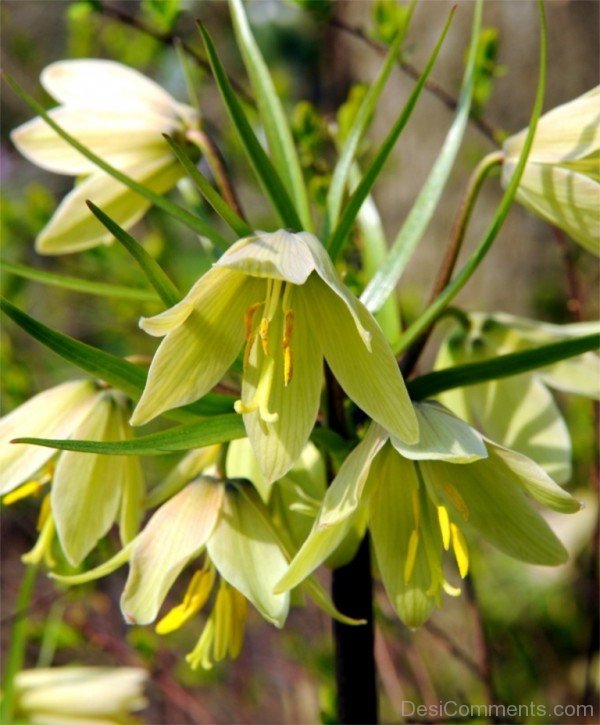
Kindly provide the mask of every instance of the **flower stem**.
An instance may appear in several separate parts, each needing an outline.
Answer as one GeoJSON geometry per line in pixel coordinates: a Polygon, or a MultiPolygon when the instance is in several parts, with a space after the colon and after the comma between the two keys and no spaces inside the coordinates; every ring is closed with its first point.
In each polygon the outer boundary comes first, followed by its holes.
{"type": "Polygon", "coordinates": [[[223,197],[232,209],[242,220],[246,221],[245,216],[228,173],[222,156],[216,144],[210,136],[203,131],[196,129],[189,129],[186,134],[186,138],[197,146],[201,151],[209,165],[216,183],[223,197]]]}
{"type": "Polygon", "coordinates": [[[4,669],[4,675],[2,699],[0,707],[0,722],[8,723],[13,721],[14,699],[14,679],[18,672],[22,669],[28,637],[28,623],[27,614],[32,595],[35,587],[38,565],[28,565],[25,570],[15,605],[15,612],[10,639],[10,644],[4,669]]]}
{"type": "MultiPolygon", "coordinates": [[[[503,152],[492,152],[484,157],[473,171],[469,180],[466,191],[454,221],[443,261],[440,267],[427,307],[431,306],[447,286],[452,276],[464,238],[467,227],[477,198],[485,180],[491,171],[503,162],[503,152]]],[[[408,375],[413,370],[432,332],[435,320],[423,330],[408,349],[401,363],[403,374],[408,375]]]]}
{"type": "MultiPolygon", "coordinates": [[[[333,633],[335,648],[335,670],[337,697],[337,722],[347,724],[378,723],[378,711],[375,656],[375,643],[372,599],[373,595],[369,540],[365,535],[354,558],[347,564],[334,570],[332,574],[332,597],[337,609],[354,618],[367,620],[365,625],[351,626],[333,620],[333,633]]],[[[344,393],[327,366],[325,372],[328,407],[328,427],[344,438],[350,438],[344,414],[344,393]]],[[[333,478],[333,473],[330,469],[328,476],[330,483],[333,478]]]]}

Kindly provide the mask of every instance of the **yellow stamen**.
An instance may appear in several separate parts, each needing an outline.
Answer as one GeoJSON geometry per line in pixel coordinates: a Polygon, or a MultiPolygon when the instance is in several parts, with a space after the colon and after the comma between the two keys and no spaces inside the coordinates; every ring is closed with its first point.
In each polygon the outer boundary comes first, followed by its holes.
{"type": "Polygon", "coordinates": [[[245,373],[249,363],[249,360],[256,337],[255,334],[252,334],[248,337],[244,351],[243,364],[243,369],[245,373]]]}
{"type": "Polygon", "coordinates": [[[442,535],[443,548],[447,551],[450,547],[451,537],[450,522],[448,513],[447,508],[441,505],[437,507],[438,517],[439,524],[442,535]]]}
{"type": "Polygon", "coordinates": [[[49,511],[44,522],[40,534],[36,543],[32,549],[21,557],[22,562],[26,564],[38,564],[43,560],[48,568],[52,569],[57,564],[51,552],[52,543],[56,529],[54,518],[49,511]]]}
{"type": "Polygon", "coordinates": [[[407,555],[404,570],[404,582],[407,583],[411,580],[415,564],[419,541],[419,535],[417,530],[413,530],[409,539],[407,555]]]}
{"type": "Polygon", "coordinates": [[[292,352],[290,347],[284,347],[284,385],[287,387],[291,380],[293,376],[293,359],[292,352]]]}
{"type": "Polygon", "coordinates": [[[463,578],[467,575],[469,568],[469,558],[467,545],[461,531],[455,524],[451,524],[453,550],[461,578],[463,578]]]}
{"type": "Polygon", "coordinates": [[[265,356],[269,356],[269,326],[270,322],[266,317],[262,317],[260,324],[259,333],[261,341],[263,351],[265,356]]]}
{"type": "Polygon", "coordinates": [[[207,570],[199,570],[195,572],[189,584],[183,599],[182,603],[172,608],[156,625],[155,630],[158,634],[164,635],[178,629],[186,623],[199,611],[203,608],[212,590],[215,578],[215,571],[212,567],[207,570]]]}
{"type": "Polygon", "coordinates": [[[245,629],[245,623],[247,615],[247,611],[248,607],[246,598],[236,589],[232,588],[233,616],[233,630],[229,644],[229,655],[231,659],[236,659],[239,655],[243,644],[245,629]]]}
{"type": "Polygon", "coordinates": [[[25,482],[16,489],[10,492],[3,497],[3,501],[4,505],[10,505],[27,497],[32,496],[38,497],[43,486],[51,482],[55,467],[53,462],[49,462],[40,473],[39,477],[25,482]]]}
{"type": "Polygon", "coordinates": [[[229,649],[229,644],[233,631],[233,603],[231,593],[231,589],[222,581],[216,598],[215,607],[215,633],[213,650],[213,654],[215,661],[220,661],[226,656],[229,649]]]}
{"type": "Polygon", "coordinates": [[[200,666],[206,670],[212,669],[213,665],[210,655],[211,648],[214,640],[215,623],[214,619],[213,612],[206,623],[202,633],[194,649],[190,653],[186,655],[186,660],[194,671],[200,666]]]}
{"type": "Polygon", "coordinates": [[[462,516],[465,521],[468,521],[469,517],[469,510],[463,498],[454,486],[450,483],[444,482],[443,487],[446,495],[462,516]]]}
{"type": "MultiPolygon", "coordinates": [[[[291,380],[293,375],[293,355],[290,345],[293,332],[294,314],[293,310],[289,309],[284,312],[284,328],[282,346],[283,346],[284,362],[284,385],[287,387],[291,380]]],[[[287,294],[287,287],[284,296],[287,294]]]]}
{"type": "Polygon", "coordinates": [[[35,528],[39,531],[41,531],[46,522],[51,515],[51,504],[50,495],[47,493],[42,502],[38,516],[38,520],[35,528]]]}
{"type": "Polygon", "coordinates": [[[245,313],[244,321],[245,331],[245,339],[250,341],[250,337],[253,336],[254,326],[254,318],[256,310],[260,307],[262,303],[258,302],[253,304],[248,307],[245,313]]]}
{"type": "Polygon", "coordinates": [[[442,586],[444,591],[449,595],[453,597],[457,597],[461,595],[461,590],[451,585],[444,579],[442,586]]]}

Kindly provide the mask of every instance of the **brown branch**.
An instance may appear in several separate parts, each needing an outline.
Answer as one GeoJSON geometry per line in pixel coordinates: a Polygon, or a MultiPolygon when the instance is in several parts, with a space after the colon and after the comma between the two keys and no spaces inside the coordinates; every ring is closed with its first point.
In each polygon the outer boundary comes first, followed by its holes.
{"type": "MultiPolygon", "coordinates": [[[[209,61],[202,53],[184,41],[176,34],[172,32],[160,32],[137,16],[126,13],[114,6],[99,2],[91,7],[105,17],[115,20],[136,30],[168,46],[174,47],[178,44],[202,68],[212,74],[209,61]]],[[[238,94],[248,103],[255,106],[255,101],[247,90],[234,78],[228,76],[229,81],[238,94]]]]}
{"type": "MultiPolygon", "coordinates": [[[[385,55],[390,49],[374,40],[359,26],[353,26],[336,17],[332,17],[328,22],[331,26],[348,34],[362,41],[381,55],[385,55]]],[[[433,79],[429,78],[425,82],[425,87],[430,93],[438,98],[449,109],[454,110],[458,109],[458,100],[433,79]]],[[[484,136],[496,146],[498,146],[499,130],[488,121],[480,117],[470,116],[469,120],[484,136]]],[[[400,60],[399,65],[403,72],[415,80],[419,79],[423,73],[416,67],[405,60],[400,60]]]]}
{"type": "Polygon", "coordinates": [[[459,645],[454,642],[450,635],[436,625],[431,620],[424,625],[424,629],[443,645],[453,657],[463,664],[468,669],[479,679],[483,680],[486,674],[479,664],[472,659],[459,645]]]}

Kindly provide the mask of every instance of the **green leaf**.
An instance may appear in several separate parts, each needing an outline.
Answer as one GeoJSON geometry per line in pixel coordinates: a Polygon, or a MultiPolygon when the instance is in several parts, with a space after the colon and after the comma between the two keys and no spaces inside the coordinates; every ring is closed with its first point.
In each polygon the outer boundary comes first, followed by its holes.
{"type": "Polygon", "coordinates": [[[1,271],[23,278],[49,285],[87,294],[142,301],[157,301],[157,295],[151,290],[120,286],[83,279],[33,268],[18,264],[2,261],[0,265],[1,271]]]}
{"type": "Polygon", "coordinates": [[[433,324],[468,281],[486,256],[501,228],[507,216],[517,191],[527,161],[543,106],[547,68],[547,36],[546,21],[542,2],[538,1],[538,11],[540,19],[540,41],[539,74],[535,100],[529,124],[528,132],[513,174],[492,220],[485,233],[482,241],[468,261],[432,304],[424,312],[403,334],[400,341],[400,351],[404,350],[433,324]]]}
{"type": "Polygon", "coordinates": [[[394,290],[412,255],[423,235],[434,213],[453,167],[468,122],[474,86],[476,52],[481,24],[482,2],[478,1],[475,6],[469,54],[458,105],[455,117],[432,169],[392,246],[386,258],[361,295],[361,300],[372,313],[379,310],[394,290]]]}
{"type": "Polygon", "coordinates": [[[183,147],[167,135],[163,136],[192,180],[196,185],[204,197],[217,213],[236,233],[240,237],[250,236],[253,230],[247,223],[236,214],[222,196],[217,192],[187,155],[183,147]]]}
{"type": "Polygon", "coordinates": [[[327,228],[334,228],[338,222],[344,194],[353,160],[360,142],[369,126],[374,112],[382,92],[393,67],[397,61],[405,33],[399,31],[374,82],[365,95],[346,136],[339,158],[335,167],[327,197],[327,228]]]}
{"type": "Polygon", "coordinates": [[[289,126],[281,103],[264,59],[254,38],[241,0],[228,0],[238,45],[244,61],[258,105],[258,109],[275,167],[280,175],[295,202],[304,230],[312,232],[312,223],[307,193],[298,157],[289,126]]]}
{"type": "Polygon", "coordinates": [[[487,381],[515,375],[535,369],[600,348],[600,333],[561,341],[521,352],[502,355],[490,360],[462,365],[424,375],[408,382],[407,387],[413,400],[422,400],[449,389],[471,385],[487,381]]]}
{"type": "Polygon", "coordinates": [[[231,120],[237,132],[254,171],[263,189],[281,218],[284,226],[298,230],[302,230],[302,224],[294,206],[288,195],[284,184],[262,147],[255,134],[230,83],[226,73],[218,57],[214,46],[210,37],[202,25],[198,25],[214,77],[231,120]]]}
{"type": "Polygon", "coordinates": [[[64,140],[89,160],[115,179],[133,190],[149,201],[199,234],[208,237],[218,248],[225,249],[229,243],[215,231],[211,226],[195,215],[164,197],[148,189],[106,162],[78,141],[53,120],[42,106],[31,96],[7,73],[2,74],[14,92],[64,140]]]}
{"type": "Polygon", "coordinates": [[[15,439],[15,443],[33,444],[62,450],[119,455],[160,455],[176,451],[183,451],[241,438],[246,435],[242,418],[237,413],[218,415],[196,422],[174,427],[162,432],[150,434],[125,441],[102,441],[49,439],[39,438],[23,438],[15,439]]]}
{"type": "Polygon", "coordinates": [[[86,201],[87,205],[91,211],[98,219],[113,235],[116,239],[136,261],[148,280],[165,304],[170,307],[178,303],[181,299],[181,294],[174,284],[160,266],[136,240],[127,232],[123,229],[98,207],[90,201],[86,201]]]}
{"type": "Polygon", "coordinates": [[[328,241],[327,246],[331,257],[335,260],[340,253],[363,202],[370,192],[383,166],[410,117],[422,90],[436,60],[453,18],[456,8],[451,9],[448,19],[424,70],[412,91],[404,107],[385,140],[379,149],[373,161],[344,209],[341,219],[328,241]]]}
{"type": "MultiPolygon", "coordinates": [[[[4,298],[0,298],[0,310],[4,312],[22,329],[50,349],[85,372],[118,388],[134,399],[137,399],[144,388],[146,380],[146,373],[134,364],[56,331],[37,321],[13,305],[4,298]]],[[[189,420],[194,417],[229,411],[232,406],[232,398],[228,396],[209,394],[200,401],[164,414],[177,420],[189,420]]]]}

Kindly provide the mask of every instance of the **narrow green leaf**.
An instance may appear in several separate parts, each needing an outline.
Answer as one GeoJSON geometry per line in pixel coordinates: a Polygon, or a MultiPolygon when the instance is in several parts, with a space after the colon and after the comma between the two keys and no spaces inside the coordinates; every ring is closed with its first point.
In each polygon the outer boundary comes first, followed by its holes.
{"type": "MultiPolygon", "coordinates": [[[[118,388],[135,400],[138,398],[145,386],[146,374],[143,370],[132,363],[54,330],[39,322],[17,308],[4,298],[0,298],[0,310],[4,312],[22,329],[44,345],[85,372],[118,388]]],[[[164,414],[165,416],[178,420],[190,420],[199,416],[228,412],[232,407],[232,396],[210,394],[195,403],[164,414]]]]}
{"type": "Polygon", "coordinates": [[[264,191],[271,201],[282,221],[284,226],[298,230],[302,230],[302,223],[281,179],[258,140],[231,85],[210,37],[203,26],[199,22],[198,27],[203,40],[214,77],[231,120],[239,136],[254,171],[264,191]]]}
{"type": "Polygon", "coordinates": [[[547,34],[545,14],[542,2],[538,0],[538,10],[540,21],[539,73],[535,99],[529,124],[529,129],[518,162],[494,216],[479,246],[463,267],[432,304],[424,312],[403,334],[400,340],[398,351],[402,351],[409,347],[413,342],[433,324],[468,281],[486,256],[497,236],[507,216],[517,191],[533,141],[538,121],[542,111],[544,98],[547,66],[547,34]]]}
{"type": "Polygon", "coordinates": [[[168,430],[139,437],[125,441],[104,442],[67,439],[18,438],[12,442],[30,444],[64,450],[104,454],[123,455],[161,455],[176,451],[183,451],[241,438],[246,435],[242,417],[237,413],[218,415],[201,421],[175,427],[168,430]]]}
{"type": "Polygon", "coordinates": [[[346,137],[333,173],[327,196],[327,228],[332,229],[337,225],[350,170],[359,144],[368,128],[379,99],[393,67],[398,59],[405,32],[399,32],[396,37],[374,82],[369,88],[356,114],[346,137]]]}
{"type": "Polygon", "coordinates": [[[415,400],[422,400],[444,391],[528,372],[587,352],[597,350],[600,346],[600,334],[593,334],[561,341],[521,352],[502,355],[492,359],[474,363],[470,363],[426,374],[408,382],[407,386],[411,397],[415,400]]]}
{"type": "Polygon", "coordinates": [[[304,230],[312,232],[312,223],[307,193],[300,164],[290,129],[281,103],[263,57],[253,35],[241,0],[229,0],[229,4],[237,40],[257,103],[260,116],[275,166],[295,202],[304,230]]]}
{"type": "Polygon", "coordinates": [[[451,9],[448,19],[424,70],[416,84],[399,116],[385,140],[379,149],[373,161],[345,207],[340,220],[338,224],[328,241],[327,246],[331,257],[335,260],[343,247],[361,206],[374,184],[383,166],[410,117],[423,88],[436,60],[453,18],[456,8],[451,9]]]}
{"type": "Polygon", "coordinates": [[[455,117],[432,169],[392,246],[384,262],[361,295],[361,300],[372,313],[379,310],[393,291],[423,235],[433,215],[449,177],[462,141],[469,117],[473,93],[478,43],[481,28],[482,0],[475,4],[469,53],[461,91],[455,117]]]}
{"type": "Polygon", "coordinates": [[[32,268],[23,265],[1,261],[0,270],[7,273],[44,284],[87,294],[141,301],[156,301],[157,297],[154,291],[150,290],[115,285],[93,281],[32,268]]]}
{"type": "Polygon", "coordinates": [[[93,203],[88,200],[87,205],[91,211],[106,228],[112,233],[115,238],[135,260],[164,303],[170,308],[181,300],[181,294],[177,288],[160,266],[136,240],[93,203]]]}
{"type": "Polygon", "coordinates": [[[7,73],[2,74],[14,92],[64,140],[89,160],[115,179],[124,184],[170,215],[177,219],[200,235],[205,236],[221,249],[226,249],[229,243],[208,224],[198,217],[164,197],[148,189],[106,162],[72,136],[53,120],[42,106],[31,96],[7,73]]]}
{"type": "Polygon", "coordinates": [[[187,155],[184,148],[167,135],[163,136],[192,180],[196,185],[204,197],[217,213],[236,233],[240,237],[244,237],[250,235],[253,231],[249,225],[235,213],[226,201],[213,187],[187,155]]]}

